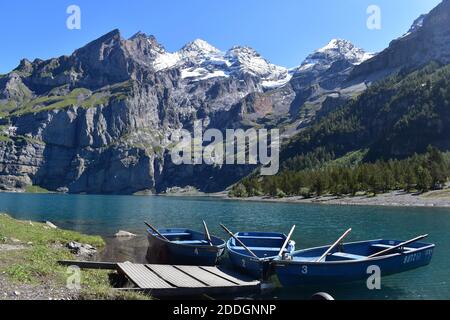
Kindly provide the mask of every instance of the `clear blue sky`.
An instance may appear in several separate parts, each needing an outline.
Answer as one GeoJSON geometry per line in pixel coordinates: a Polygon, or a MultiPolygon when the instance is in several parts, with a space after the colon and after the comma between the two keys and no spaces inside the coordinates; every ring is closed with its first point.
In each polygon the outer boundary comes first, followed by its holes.
{"type": "Polygon", "coordinates": [[[431,10],[441,0],[237,0],[121,0],[41,0],[37,1],[23,0],[1,0],[0,5],[0,73],[8,72],[17,66],[21,58],[49,58],[71,53],[88,42],[115,28],[119,28],[125,38],[140,30],[153,35],[170,51],[176,51],[186,43],[197,38],[202,38],[224,51],[236,44],[252,46],[271,62],[288,67],[299,65],[308,53],[325,45],[331,38],[344,38],[369,51],[379,51],[386,47],[390,41],[406,32],[415,18],[431,10]],[[67,30],[66,25],[66,8],[72,4],[80,6],[82,14],[82,30],[67,30]],[[382,9],[382,29],[378,31],[366,29],[367,16],[366,11],[370,4],[377,4],[382,9]]]}

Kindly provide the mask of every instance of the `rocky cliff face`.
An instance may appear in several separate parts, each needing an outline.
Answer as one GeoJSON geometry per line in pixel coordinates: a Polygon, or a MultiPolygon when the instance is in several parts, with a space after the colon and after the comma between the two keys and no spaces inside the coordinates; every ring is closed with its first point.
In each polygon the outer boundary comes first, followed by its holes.
{"type": "Polygon", "coordinates": [[[161,63],[169,55],[154,37],[140,33],[125,41],[116,29],[70,55],[46,61],[22,61],[16,70],[0,78],[0,108],[3,114],[1,130],[0,153],[0,187],[6,190],[22,189],[28,185],[34,184],[52,190],[77,193],[131,193],[144,190],[163,191],[167,186],[192,184],[204,190],[220,190],[226,182],[208,183],[220,169],[216,168],[191,168],[172,166],[167,155],[170,135],[174,130],[191,127],[194,120],[200,119],[210,122],[218,113],[228,111],[241,99],[252,92],[262,91],[261,84],[256,76],[251,75],[239,77],[207,77],[203,80],[184,76],[186,67],[197,68],[201,62],[195,61],[205,48],[196,46],[197,42],[183,48],[184,60],[162,68],[161,63]]]}

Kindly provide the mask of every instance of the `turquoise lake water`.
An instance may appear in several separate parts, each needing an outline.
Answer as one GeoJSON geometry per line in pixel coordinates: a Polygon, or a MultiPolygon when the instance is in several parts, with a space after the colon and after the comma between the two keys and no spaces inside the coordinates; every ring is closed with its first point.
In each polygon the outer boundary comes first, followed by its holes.
{"type": "Polygon", "coordinates": [[[298,225],[293,239],[297,242],[297,248],[303,248],[327,245],[333,242],[350,226],[353,230],[346,242],[383,238],[405,240],[423,234],[430,233],[428,241],[437,245],[431,265],[420,269],[382,279],[382,290],[369,291],[364,283],[350,284],[332,287],[284,289],[280,288],[266,294],[263,298],[290,299],[308,298],[312,292],[327,291],[338,299],[450,299],[450,209],[422,208],[397,208],[305,205],[274,203],[244,202],[205,198],[118,196],[8,194],[3,192],[0,196],[0,212],[5,212],[18,219],[41,221],[49,220],[60,227],[91,234],[99,234],[107,238],[110,245],[105,255],[105,259],[125,259],[139,262],[146,253],[145,228],[143,221],[147,221],[158,227],[185,227],[202,231],[202,219],[207,222],[211,233],[227,239],[218,224],[223,223],[234,232],[241,231],[274,231],[288,233],[293,224],[298,225]],[[119,230],[126,230],[140,235],[137,239],[126,242],[120,242],[111,238],[119,230]]]}

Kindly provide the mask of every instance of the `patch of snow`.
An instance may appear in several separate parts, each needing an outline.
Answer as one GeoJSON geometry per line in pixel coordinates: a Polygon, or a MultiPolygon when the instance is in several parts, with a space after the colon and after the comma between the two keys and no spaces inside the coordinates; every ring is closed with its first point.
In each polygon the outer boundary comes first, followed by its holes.
{"type": "Polygon", "coordinates": [[[424,21],[427,16],[427,14],[423,14],[417,18],[413,23],[408,32],[408,33],[412,33],[417,31],[421,28],[423,27],[424,21]]]}
{"type": "Polygon", "coordinates": [[[288,83],[292,78],[292,76],[293,75],[289,74],[284,78],[279,80],[268,81],[264,81],[262,82],[262,86],[267,89],[273,89],[281,87],[288,83]]]}
{"type": "Polygon", "coordinates": [[[169,69],[177,65],[181,59],[179,53],[165,53],[158,55],[158,56],[153,63],[153,66],[156,71],[160,71],[162,70],[169,69]]]}
{"type": "Polygon", "coordinates": [[[416,32],[423,27],[424,21],[427,16],[427,14],[423,14],[420,16],[415,20],[410,28],[407,33],[404,34],[400,39],[404,38],[416,32]]]}
{"type": "Polygon", "coordinates": [[[203,76],[207,71],[207,70],[200,68],[196,69],[192,68],[188,69],[183,69],[182,72],[182,79],[193,78],[203,76]]]}
{"type": "Polygon", "coordinates": [[[376,57],[376,53],[366,53],[361,57],[360,61],[354,63],[354,65],[358,65],[374,57],[375,55],[376,57]]]}
{"type": "Polygon", "coordinates": [[[207,79],[223,77],[229,77],[229,75],[224,72],[225,71],[219,70],[209,71],[209,70],[202,68],[191,68],[187,69],[183,69],[182,72],[182,78],[185,79],[189,79],[197,81],[207,80],[207,79]]]}
{"type": "Polygon", "coordinates": [[[211,73],[207,74],[203,77],[199,79],[199,81],[204,80],[206,80],[212,78],[216,78],[223,77],[227,78],[230,76],[223,71],[221,70],[217,70],[212,72],[211,73]]]}

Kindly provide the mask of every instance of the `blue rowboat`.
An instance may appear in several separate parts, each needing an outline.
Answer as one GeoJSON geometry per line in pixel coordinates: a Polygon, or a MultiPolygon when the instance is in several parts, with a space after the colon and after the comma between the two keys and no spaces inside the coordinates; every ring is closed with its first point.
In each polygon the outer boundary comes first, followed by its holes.
{"type": "Polygon", "coordinates": [[[205,234],[187,229],[175,228],[169,229],[159,229],[158,231],[165,239],[150,229],[147,230],[148,234],[148,241],[149,245],[147,253],[147,259],[150,263],[188,265],[192,265],[213,266],[217,264],[219,259],[223,254],[225,250],[225,241],[217,237],[211,236],[211,244],[206,238],[205,234]]]}
{"type": "Polygon", "coordinates": [[[335,248],[318,263],[318,259],[330,248],[329,246],[309,249],[294,252],[286,259],[277,259],[273,262],[275,271],[280,281],[283,286],[320,285],[367,280],[373,273],[377,266],[381,272],[381,276],[385,276],[403,272],[428,265],[431,261],[435,245],[433,244],[415,242],[399,247],[403,242],[396,240],[373,240],[367,241],[343,244],[335,248]],[[370,257],[377,254],[381,255],[374,257],[370,257]]]}
{"type": "MultiPolygon", "coordinates": [[[[287,238],[285,234],[279,233],[247,232],[240,232],[233,235],[238,239],[254,253],[259,259],[253,256],[242,246],[234,238],[230,238],[227,243],[227,249],[230,260],[234,268],[257,279],[266,279],[270,274],[270,266],[271,262],[279,253],[287,238]]],[[[295,241],[290,241],[288,246],[284,252],[285,254],[295,250],[295,241]]]]}

